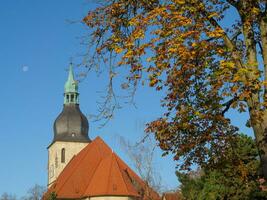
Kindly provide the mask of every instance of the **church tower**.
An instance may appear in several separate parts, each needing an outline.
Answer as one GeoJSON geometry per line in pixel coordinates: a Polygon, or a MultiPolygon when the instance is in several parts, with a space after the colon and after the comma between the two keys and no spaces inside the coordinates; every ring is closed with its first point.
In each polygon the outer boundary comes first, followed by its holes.
{"type": "Polygon", "coordinates": [[[88,135],[89,124],[87,119],[80,110],[79,106],[79,102],[78,83],[74,78],[72,64],[70,64],[69,71],[68,79],[65,84],[64,95],[64,103],[63,110],[60,114],[56,119],[54,123],[54,137],[52,142],[48,148],[48,188],[56,180],[58,176],[74,155],[78,154],[87,144],[91,142],[91,141],[88,135]]]}

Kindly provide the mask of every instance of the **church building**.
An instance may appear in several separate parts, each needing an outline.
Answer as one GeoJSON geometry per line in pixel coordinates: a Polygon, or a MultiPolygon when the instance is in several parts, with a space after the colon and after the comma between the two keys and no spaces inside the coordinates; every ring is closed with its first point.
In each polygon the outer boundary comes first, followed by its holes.
{"type": "Polygon", "coordinates": [[[56,119],[54,123],[54,137],[52,142],[48,147],[48,191],[44,194],[43,199],[50,199],[52,193],[58,199],[111,200],[159,200],[160,196],[125,163],[99,136],[92,140],[88,136],[89,124],[87,118],[81,111],[79,107],[79,102],[78,83],[74,78],[72,66],[70,64],[68,79],[65,85],[63,110],[56,119]]]}

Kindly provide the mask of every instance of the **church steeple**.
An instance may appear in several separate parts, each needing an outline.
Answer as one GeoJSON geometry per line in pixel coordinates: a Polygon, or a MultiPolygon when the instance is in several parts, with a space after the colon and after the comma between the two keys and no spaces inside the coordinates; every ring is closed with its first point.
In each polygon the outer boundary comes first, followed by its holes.
{"type": "Polygon", "coordinates": [[[60,114],[55,121],[54,126],[54,143],[55,141],[90,142],[88,135],[89,124],[87,119],[80,110],[79,106],[79,102],[78,83],[74,78],[73,68],[71,63],[69,67],[69,71],[68,78],[65,84],[64,89],[64,105],[63,110],[60,114]]]}
{"type": "Polygon", "coordinates": [[[55,181],[61,172],[71,159],[87,145],[91,141],[88,135],[89,125],[88,121],[86,117],[81,111],[79,107],[79,103],[78,82],[75,80],[73,71],[72,62],[69,67],[69,71],[68,78],[65,84],[64,89],[64,103],[62,111],[56,119],[54,123],[54,135],[52,143],[48,147],[49,154],[48,165],[48,188],[55,181]]]}
{"type": "Polygon", "coordinates": [[[68,80],[66,81],[64,91],[64,104],[79,104],[79,99],[78,86],[78,82],[74,79],[74,75],[73,70],[72,63],[70,63],[69,70],[68,80]]]}

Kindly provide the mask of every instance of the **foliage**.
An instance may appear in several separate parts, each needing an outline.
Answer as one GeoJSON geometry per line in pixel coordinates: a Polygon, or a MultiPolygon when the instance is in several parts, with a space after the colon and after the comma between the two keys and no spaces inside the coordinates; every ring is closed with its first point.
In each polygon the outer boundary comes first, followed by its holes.
{"type": "Polygon", "coordinates": [[[203,169],[203,172],[193,176],[190,174],[176,173],[181,184],[182,193],[186,200],[197,199],[202,200],[207,199],[211,200],[228,199],[235,200],[244,199],[242,200],[251,199],[267,199],[267,192],[263,192],[259,190],[258,173],[259,162],[258,158],[257,149],[254,141],[249,137],[244,135],[240,135],[233,141],[233,145],[226,150],[225,154],[227,154],[228,159],[225,159],[218,156],[218,161],[211,167],[203,169]]]}
{"type": "Polygon", "coordinates": [[[47,200],[56,200],[57,198],[57,194],[54,192],[53,192],[49,194],[47,200]]]}
{"type": "Polygon", "coordinates": [[[267,146],[266,142],[267,114],[266,106],[267,102],[266,88],[267,68],[267,0],[161,0],[137,0],[133,1],[123,0],[105,0],[99,7],[92,11],[83,19],[86,25],[91,28],[91,47],[96,48],[94,54],[86,57],[87,67],[92,68],[101,58],[105,62],[113,58],[114,54],[119,56],[119,63],[109,66],[109,75],[111,88],[113,79],[122,75],[128,70],[126,81],[122,83],[122,87],[135,91],[139,82],[146,84],[166,94],[161,105],[167,110],[162,116],[147,125],[146,132],[153,132],[160,146],[165,152],[174,154],[174,159],[180,161],[182,169],[190,169],[191,164],[196,163],[201,166],[214,158],[213,156],[224,150],[236,133],[236,127],[232,126],[225,114],[231,107],[241,112],[249,111],[250,119],[247,124],[253,128],[259,149],[264,175],[267,179],[267,146]],[[225,15],[236,12],[236,21],[226,27],[221,26],[225,20],[225,15]],[[259,62],[263,60],[263,66],[259,62]]]}

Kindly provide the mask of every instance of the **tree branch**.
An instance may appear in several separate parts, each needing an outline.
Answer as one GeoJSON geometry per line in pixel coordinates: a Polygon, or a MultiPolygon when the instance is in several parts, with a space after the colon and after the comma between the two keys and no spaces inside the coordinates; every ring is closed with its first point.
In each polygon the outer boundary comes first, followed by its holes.
{"type": "Polygon", "coordinates": [[[228,3],[235,7],[238,7],[239,0],[238,1],[232,0],[227,0],[228,3]]]}
{"type": "Polygon", "coordinates": [[[231,40],[232,42],[237,39],[238,36],[242,33],[241,30],[239,30],[232,36],[231,40]]]}
{"type": "Polygon", "coordinates": [[[232,56],[235,63],[238,68],[243,68],[242,61],[240,60],[242,60],[235,45],[233,43],[224,30],[218,23],[214,18],[210,17],[208,17],[208,14],[206,10],[202,10],[202,13],[211,24],[212,25],[216,28],[217,28],[223,31],[223,35],[222,37],[224,41],[227,48],[232,52],[232,56]]]}
{"type": "Polygon", "coordinates": [[[224,115],[230,108],[232,104],[238,100],[238,96],[236,95],[235,94],[234,98],[233,98],[230,100],[222,104],[222,106],[225,106],[224,110],[222,111],[222,115],[224,115]]]}

